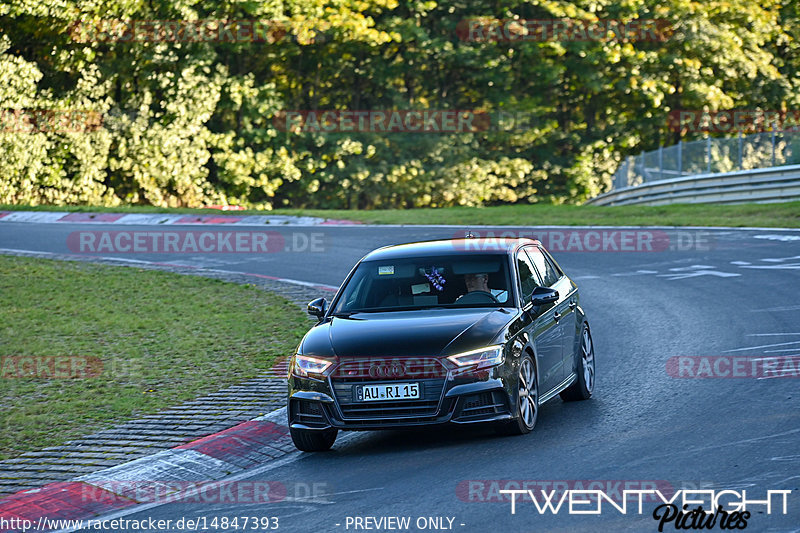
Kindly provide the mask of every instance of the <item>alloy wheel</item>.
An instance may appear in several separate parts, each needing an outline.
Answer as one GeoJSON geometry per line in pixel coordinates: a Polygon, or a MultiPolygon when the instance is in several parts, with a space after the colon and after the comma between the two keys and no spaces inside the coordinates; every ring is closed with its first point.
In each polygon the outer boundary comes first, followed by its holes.
{"type": "Polygon", "coordinates": [[[538,389],[532,361],[528,358],[522,360],[519,372],[519,403],[520,415],[526,427],[532,429],[535,425],[538,415],[538,389]]]}

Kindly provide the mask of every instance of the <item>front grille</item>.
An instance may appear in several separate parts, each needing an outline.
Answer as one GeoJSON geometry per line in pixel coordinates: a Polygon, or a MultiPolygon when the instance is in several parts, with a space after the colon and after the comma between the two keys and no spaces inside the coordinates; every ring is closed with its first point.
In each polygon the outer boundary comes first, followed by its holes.
{"type": "Polygon", "coordinates": [[[466,418],[476,416],[497,414],[509,412],[508,411],[502,394],[497,391],[491,391],[467,396],[464,399],[463,404],[459,418],[466,418]]]}
{"type": "Polygon", "coordinates": [[[442,404],[440,416],[407,416],[392,418],[387,417],[383,418],[372,418],[348,419],[344,421],[346,427],[356,427],[362,429],[372,427],[388,427],[397,426],[404,427],[409,425],[424,424],[435,422],[447,414],[451,414],[455,406],[455,401],[452,399],[445,399],[442,404]]]}
{"type": "Polygon", "coordinates": [[[355,400],[354,386],[377,383],[373,381],[364,381],[360,382],[332,380],[333,389],[344,419],[349,420],[386,419],[433,417],[437,414],[445,382],[444,378],[413,381],[420,384],[420,400],[408,400],[359,402],[355,400]]]}

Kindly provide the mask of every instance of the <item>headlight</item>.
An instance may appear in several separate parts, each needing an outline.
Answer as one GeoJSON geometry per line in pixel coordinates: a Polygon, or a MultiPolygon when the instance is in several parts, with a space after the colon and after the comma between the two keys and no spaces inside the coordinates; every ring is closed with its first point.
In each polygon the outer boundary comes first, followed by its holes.
{"type": "Polygon", "coordinates": [[[502,345],[497,345],[452,355],[446,358],[460,367],[472,366],[478,369],[487,368],[499,365],[503,363],[505,359],[502,345]]]}
{"type": "Polygon", "coordinates": [[[326,371],[333,365],[333,361],[321,358],[295,354],[292,359],[290,367],[290,372],[294,375],[300,377],[311,377],[324,378],[326,371]]]}

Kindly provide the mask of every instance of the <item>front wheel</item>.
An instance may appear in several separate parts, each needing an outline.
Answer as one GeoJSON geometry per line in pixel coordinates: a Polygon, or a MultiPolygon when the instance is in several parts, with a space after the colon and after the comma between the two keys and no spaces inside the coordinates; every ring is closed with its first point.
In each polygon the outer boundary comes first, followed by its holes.
{"type": "Polygon", "coordinates": [[[327,451],[331,448],[335,441],[338,434],[338,429],[332,428],[321,430],[312,430],[290,428],[290,434],[296,448],[302,451],[307,452],[327,451]]]}
{"type": "Polygon", "coordinates": [[[577,371],[577,378],[572,385],[561,393],[562,400],[567,401],[576,401],[589,399],[593,391],[595,380],[595,364],[593,344],[590,332],[588,326],[584,324],[582,330],[580,352],[580,359],[577,371]]]}
{"type": "Polygon", "coordinates": [[[538,418],[538,387],[535,366],[530,356],[526,354],[520,361],[520,365],[518,377],[518,389],[516,411],[516,419],[509,422],[498,428],[499,433],[509,435],[523,435],[531,432],[535,426],[538,418]]]}

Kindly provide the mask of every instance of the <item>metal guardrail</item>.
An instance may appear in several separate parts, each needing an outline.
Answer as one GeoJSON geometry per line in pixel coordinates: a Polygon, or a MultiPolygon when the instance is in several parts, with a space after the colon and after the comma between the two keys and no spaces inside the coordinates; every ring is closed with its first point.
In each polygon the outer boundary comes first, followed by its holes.
{"type": "Polygon", "coordinates": [[[800,200],[800,165],[785,166],[730,172],[706,174],[653,181],[639,185],[620,188],[600,195],[587,201],[588,205],[608,206],[615,205],[661,205],[675,203],[714,203],[729,204],[754,202],[764,203],[800,200]]]}

